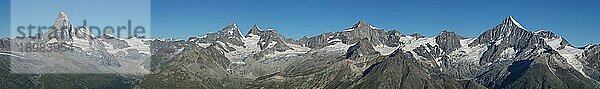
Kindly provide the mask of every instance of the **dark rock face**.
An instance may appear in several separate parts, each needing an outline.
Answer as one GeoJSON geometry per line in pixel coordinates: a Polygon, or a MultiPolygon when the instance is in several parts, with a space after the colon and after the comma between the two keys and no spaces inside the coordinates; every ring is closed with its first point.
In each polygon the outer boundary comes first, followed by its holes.
{"type": "Polygon", "coordinates": [[[586,59],[585,60],[585,65],[584,69],[583,69],[586,74],[587,75],[593,79],[597,81],[600,81],[600,45],[592,45],[585,48],[587,49],[584,54],[586,59]]]}
{"type": "Polygon", "coordinates": [[[156,39],[151,42],[150,43],[150,47],[152,50],[150,51],[152,55],[151,54],[150,60],[151,58],[150,66],[150,70],[152,70],[161,65],[161,64],[165,64],[168,60],[173,58],[177,54],[179,54],[180,50],[188,44],[186,41],[180,40],[175,40],[171,39],[167,40],[160,40],[156,39]]]}
{"type": "Polygon", "coordinates": [[[465,38],[453,32],[443,31],[440,35],[435,37],[436,41],[437,44],[440,45],[440,48],[443,49],[444,53],[450,53],[455,50],[461,47],[460,39],[461,40],[465,38]]]}
{"type": "Polygon", "coordinates": [[[354,59],[362,55],[376,55],[380,53],[374,50],[373,45],[370,43],[369,43],[367,39],[364,39],[360,41],[359,42],[352,46],[347,50],[346,59],[354,59]]]}
{"type": "Polygon", "coordinates": [[[403,37],[404,37],[406,36],[402,34],[398,31],[396,30],[392,30],[387,32],[388,35],[387,40],[383,43],[387,46],[391,47],[395,47],[399,46],[403,44],[404,43],[400,42],[400,38],[403,37]]]}

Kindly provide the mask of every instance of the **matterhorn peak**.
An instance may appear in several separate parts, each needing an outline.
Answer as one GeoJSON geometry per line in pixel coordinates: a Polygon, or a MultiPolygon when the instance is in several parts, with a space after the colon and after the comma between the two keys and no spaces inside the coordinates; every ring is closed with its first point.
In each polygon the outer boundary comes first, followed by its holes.
{"type": "Polygon", "coordinates": [[[64,13],[66,12],[60,12],[57,17],[49,32],[44,33],[42,36],[45,38],[42,38],[46,41],[56,38],[58,40],[68,40],[70,41],[72,34],[73,27],[71,23],[69,21],[68,16],[64,13]]]}
{"type": "Polygon", "coordinates": [[[64,29],[65,29],[71,26],[71,24],[68,17],[65,12],[63,12],[61,11],[58,15],[53,26],[55,30],[64,29]]]}
{"type": "Polygon", "coordinates": [[[58,13],[60,14],[57,16],[57,20],[62,19],[68,21],[69,21],[68,17],[65,12],[62,11],[58,13]]]}

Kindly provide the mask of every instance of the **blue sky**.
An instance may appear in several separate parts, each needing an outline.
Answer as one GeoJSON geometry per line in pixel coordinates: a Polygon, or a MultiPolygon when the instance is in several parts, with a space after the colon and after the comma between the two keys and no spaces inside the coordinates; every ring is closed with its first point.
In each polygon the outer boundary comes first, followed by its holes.
{"type": "MultiPolygon", "coordinates": [[[[388,30],[398,30],[404,34],[419,33],[429,36],[434,36],[445,30],[453,31],[468,37],[475,37],[490,28],[496,25],[507,16],[512,15],[526,28],[531,31],[542,29],[550,30],[565,37],[573,44],[579,46],[591,43],[600,43],[600,17],[600,0],[574,0],[570,1],[558,0],[499,0],[495,1],[485,0],[384,0],[266,0],[152,0],[151,6],[152,32],[152,37],[165,37],[185,39],[190,36],[201,36],[208,32],[214,32],[233,22],[237,23],[244,35],[254,23],[264,28],[272,27],[287,37],[298,38],[304,36],[315,36],[321,33],[339,31],[351,26],[359,20],[364,19],[369,23],[388,30]]],[[[8,8],[7,0],[2,0],[0,7],[0,26],[6,29],[8,8]]],[[[6,35],[5,31],[0,35],[6,35]]]]}

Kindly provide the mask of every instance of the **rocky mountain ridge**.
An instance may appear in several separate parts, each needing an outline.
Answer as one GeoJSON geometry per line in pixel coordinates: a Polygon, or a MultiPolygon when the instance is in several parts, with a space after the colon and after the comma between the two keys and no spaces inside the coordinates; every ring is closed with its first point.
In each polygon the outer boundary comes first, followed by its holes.
{"type": "MultiPolygon", "coordinates": [[[[8,62],[13,56],[9,50],[3,51],[2,57],[3,65],[0,78],[4,80],[23,80],[3,83],[3,88],[13,88],[19,86],[35,85],[33,87],[59,86],[48,82],[52,80],[67,80],[71,78],[79,78],[83,80],[63,81],[74,84],[64,86],[75,87],[109,88],[113,87],[140,88],[204,88],[208,89],[221,88],[375,88],[388,88],[479,89],[492,88],[507,89],[523,88],[596,89],[600,88],[600,73],[598,69],[600,57],[600,46],[594,45],[578,48],[570,45],[566,39],[550,31],[543,31],[533,32],[526,29],[512,16],[508,16],[496,26],[485,31],[476,38],[468,38],[451,31],[442,31],[436,36],[424,36],[417,33],[409,35],[405,35],[395,29],[387,31],[369,24],[365,20],[361,20],[351,27],[337,32],[329,32],[311,37],[304,37],[298,40],[286,38],[274,29],[263,30],[257,25],[252,26],[246,36],[242,35],[237,24],[233,23],[216,32],[209,33],[201,37],[191,37],[187,40],[157,39],[144,41],[138,40],[114,38],[107,34],[101,38],[86,38],[89,44],[97,43],[98,47],[89,47],[98,49],[107,56],[128,59],[143,57],[149,57],[151,64],[143,67],[149,69],[149,74],[132,76],[128,75],[107,75],[103,76],[83,75],[32,75],[10,74],[8,62]],[[106,80],[111,82],[102,81],[98,83],[90,80],[106,80]],[[107,85],[102,83],[111,83],[107,85]]],[[[20,41],[16,39],[8,39],[1,42],[20,41]]],[[[57,19],[58,22],[68,21],[68,19],[57,19]]],[[[62,12],[58,18],[66,17],[62,12]]],[[[78,47],[86,47],[91,46],[86,44],[78,47]]],[[[75,31],[87,31],[85,29],[75,31]]],[[[82,41],[77,39],[73,41],[82,41]]]]}

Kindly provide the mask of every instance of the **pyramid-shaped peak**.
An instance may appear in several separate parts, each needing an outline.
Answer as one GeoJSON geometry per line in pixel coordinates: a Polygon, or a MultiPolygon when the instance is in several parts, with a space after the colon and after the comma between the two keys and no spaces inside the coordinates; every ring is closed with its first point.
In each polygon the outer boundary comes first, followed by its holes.
{"type": "Polygon", "coordinates": [[[359,24],[368,24],[364,19],[360,19],[358,23],[359,24]]]}
{"type": "Polygon", "coordinates": [[[58,17],[61,18],[68,18],[68,17],[65,12],[61,11],[61,13],[60,11],[58,17]]]}
{"type": "Polygon", "coordinates": [[[260,27],[259,26],[255,24],[255,25],[252,26],[251,30],[254,30],[261,31],[260,27]]]}
{"type": "Polygon", "coordinates": [[[54,26],[63,26],[70,25],[69,19],[65,12],[63,12],[61,11],[58,15],[55,21],[54,26]]]}
{"type": "Polygon", "coordinates": [[[355,24],[352,28],[356,28],[365,27],[371,27],[371,25],[367,23],[364,19],[360,19],[362,20],[359,20],[359,22],[355,24]]]}
{"type": "Polygon", "coordinates": [[[247,33],[247,37],[249,37],[251,35],[259,35],[261,31],[260,27],[257,25],[253,25],[249,32],[247,33]]]}
{"type": "Polygon", "coordinates": [[[226,31],[235,30],[239,30],[237,24],[235,23],[231,23],[231,24],[223,28],[222,30],[228,30],[226,31]]]}
{"type": "Polygon", "coordinates": [[[518,21],[517,22],[513,16],[509,16],[507,17],[506,17],[504,21],[503,20],[502,24],[511,24],[516,26],[522,29],[525,29],[518,21]]]}

